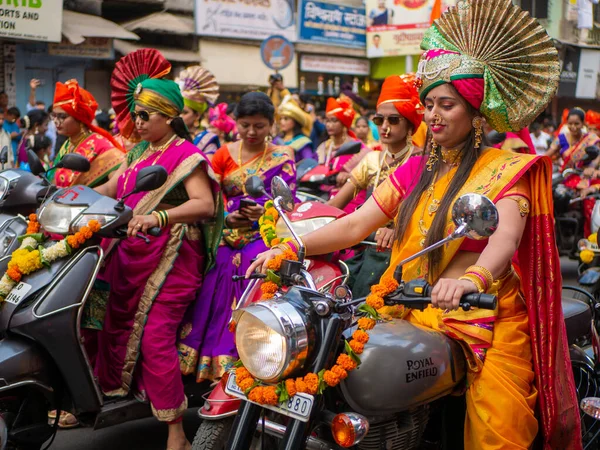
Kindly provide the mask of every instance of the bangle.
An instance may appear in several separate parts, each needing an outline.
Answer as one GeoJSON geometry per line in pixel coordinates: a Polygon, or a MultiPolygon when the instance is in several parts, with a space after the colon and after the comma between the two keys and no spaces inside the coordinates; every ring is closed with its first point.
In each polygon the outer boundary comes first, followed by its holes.
{"type": "Polygon", "coordinates": [[[481,278],[484,282],[485,290],[489,289],[493,284],[494,280],[492,273],[486,268],[481,266],[473,265],[466,269],[465,274],[473,274],[481,278]]]}
{"type": "Polygon", "coordinates": [[[479,277],[471,273],[468,273],[458,278],[460,280],[465,280],[470,282],[473,283],[476,287],[479,293],[484,293],[486,290],[483,283],[479,277]]]}
{"type": "Polygon", "coordinates": [[[159,227],[162,228],[164,227],[161,215],[157,211],[153,211],[152,214],[153,216],[157,218],[159,227]]]}
{"type": "Polygon", "coordinates": [[[167,211],[163,210],[158,210],[160,211],[153,211],[152,214],[153,215],[158,218],[160,228],[162,228],[166,227],[169,223],[169,216],[167,211]]]}

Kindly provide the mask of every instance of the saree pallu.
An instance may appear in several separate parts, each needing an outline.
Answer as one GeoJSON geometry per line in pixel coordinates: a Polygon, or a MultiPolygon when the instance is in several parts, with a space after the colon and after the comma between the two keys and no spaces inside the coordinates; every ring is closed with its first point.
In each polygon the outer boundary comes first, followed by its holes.
{"type": "MultiPolygon", "coordinates": [[[[232,275],[244,275],[253,259],[267,248],[257,230],[247,229],[225,229],[223,241],[217,252],[217,261],[214,269],[208,272],[196,301],[187,312],[180,331],[178,344],[181,372],[186,375],[195,374],[198,382],[219,379],[230,367],[237,355],[233,333],[227,328],[232,311],[247,285],[248,281],[232,282],[232,275]]],[[[214,155],[213,162],[217,176],[220,176],[222,189],[226,199],[226,210],[230,212],[239,210],[241,199],[250,199],[264,206],[269,197],[251,198],[244,193],[243,187],[246,176],[258,175],[264,182],[267,193],[271,194],[270,188],[272,177],[281,176],[295,193],[296,179],[294,156],[288,147],[274,147],[263,159],[260,155],[245,164],[240,168],[231,158],[227,147],[223,147],[214,155]]]]}
{"type": "Polygon", "coordinates": [[[558,141],[564,151],[561,151],[561,155],[563,159],[563,163],[561,170],[571,167],[581,168],[580,161],[586,156],[585,149],[589,146],[599,145],[600,139],[596,134],[590,132],[586,134],[575,144],[570,147],[566,135],[562,134],[559,135],[558,141]]]}
{"type": "MultiPolygon", "coordinates": [[[[103,184],[108,180],[108,176],[119,167],[125,158],[125,153],[120,149],[116,148],[114,144],[102,135],[95,133],[91,133],[88,137],[83,140],[71,153],[77,153],[87,158],[90,162],[90,170],[84,173],[76,172],[63,168],[55,169],[54,178],[54,183],[59,187],[67,187],[78,184],[93,187],[103,184]]],[[[69,152],[70,140],[67,140],[63,145],[54,160],[53,166],[56,166],[65,155],[69,152]]]]}
{"type": "MultiPolygon", "coordinates": [[[[149,237],[149,245],[139,238],[128,238],[117,243],[107,258],[102,277],[111,287],[102,331],[99,336],[99,350],[96,370],[102,390],[107,396],[126,396],[136,384],[138,391],[147,394],[155,416],[162,421],[172,421],[178,418],[187,407],[179,366],[176,342],[177,331],[187,308],[193,301],[202,283],[204,266],[209,264],[214,247],[207,239],[207,233],[214,239],[217,234],[201,232],[197,225],[174,224],[164,228],[158,237],[149,237]]],[[[144,160],[139,159],[148,147],[146,142],[133,149],[130,155],[130,168],[119,178],[117,194],[120,198],[135,187],[135,176],[140,169],[157,164],[164,167],[169,175],[165,184],[155,191],[131,195],[125,202],[137,214],[149,214],[163,203],[174,204],[184,192],[183,181],[200,166],[211,178],[217,213],[221,215],[219,188],[209,163],[197,148],[184,140],[176,140],[165,152],[149,154],[144,160]]],[[[207,222],[202,228],[211,228],[207,222]]]]}
{"type": "Polygon", "coordinates": [[[211,157],[219,149],[220,145],[219,137],[215,134],[205,130],[196,135],[192,143],[201,150],[206,156],[211,157]]]}
{"type": "Polygon", "coordinates": [[[297,163],[305,159],[317,159],[314,151],[312,141],[306,136],[301,134],[296,136],[292,139],[288,141],[284,141],[282,138],[278,137],[273,141],[277,145],[281,145],[290,147],[294,150],[295,156],[295,162],[297,163]]]}
{"type": "MultiPolygon", "coordinates": [[[[522,278],[519,287],[510,283],[510,291],[499,290],[499,307],[497,311],[474,310],[469,312],[455,311],[445,313],[431,309],[422,315],[408,311],[416,321],[444,332],[462,342],[469,363],[470,379],[475,389],[467,391],[468,414],[465,440],[474,448],[528,448],[537,429],[527,411],[535,391],[523,389],[529,370],[526,354],[515,358],[513,342],[526,343],[526,334],[530,337],[535,386],[538,392],[538,410],[545,449],[581,449],[579,411],[570,363],[561,300],[560,263],[555,241],[551,189],[551,164],[548,158],[488,149],[482,153],[458,196],[472,192],[488,196],[492,201],[496,202],[522,178],[529,182],[531,209],[517,255],[522,278]],[[511,388],[513,406],[490,410],[490,398],[497,405],[510,401],[511,397],[499,397],[494,391],[506,377],[521,388],[511,388]],[[527,318],[517,309],[505,317],[503,310],[514,305],[517,289],[524,295],[527,318]],[[518,428],[509,427],[515,420],[508,413],[521,411],[518,428]],[[504,317],[509,325],[497,331],[504,317]],[[504,438],[513,440],[512,445],[505,445],[504,438]],[[488,366],[487,358],[492,358],[492,364],[488,366]]],[[[395,217],[402,199],[414,188],[426,163],[424,158],[414,158],[395,172],[373,194],[375,201],[390,218],[395,217]]],[[[418,229],[419,214],[415,214],[402,243],[394,248],[391,266],[382,278],[392,277],[397,263],[420,250],[422,237],[418,229]]],[[[403,266],[404,279],[426,278],[431,282],[436,282],[427,272],[427,261],[418,259],[403,266]]],[[[464,240],[460,239],[446,245],[440,269],[441,274],[459,250],[464,240]]],[[[441,198],[456,168],[436,183],[434,198],[441,198]]],[[[450,234],[455,228],[449,213],[446,231],[450,234]]],[[[422,198],[416,211],[420,212],[424,206],[422,198]]],[[[430,224],[432,220],[426,213],[423,218],[430,224]]]]}

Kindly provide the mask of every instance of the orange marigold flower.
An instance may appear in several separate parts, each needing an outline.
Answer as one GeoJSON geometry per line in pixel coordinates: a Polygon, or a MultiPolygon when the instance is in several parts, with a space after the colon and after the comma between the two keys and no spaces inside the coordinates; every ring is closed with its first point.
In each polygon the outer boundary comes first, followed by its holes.
{"type": "Polygon", "coordinates": [[[399,286],[398,282],[393,278],[386,278],[382,280],[381,280],[380,284],[384,287],[386,291],[384,295],[389,294],[395,291],[399,286]]]}
{"type": "Polygon", "coordinates": [[[337,374],[329,370],[326,370],[323,375],[323,379],[328,386],[333,387],[337,386],[340,382],[340,379],[337,374]]]}
{"type": "Polygon", "coordinates": [[[353,333],[352,338],[356,341],[365,344],[369,341],[369,335],[365,331],[359,330],[357,330],[353,333]]]}
{"type": "Polygon", "coordinates": [[[336,362],[340,366],[348,372],[354,370],[357,366],[357,365],[352,358],[348,355],[344,353],[343,353],[341,354],[340,354],[336,362]]]}
{"type": "Polygon", "coordinates": [[[382,308],[384,305],[384,301],[382,297],[378,295],[374,294],[370,294],[366,299],[366,303],[370,306],[374,308],[376,310],[382,308]]]}
{"type": "Polygon", "coordinates": [[[348,376],[348,374],[346,370],[340,366],[338,365],[334,365],[331,369],[332,372],[334,373],[342,380],[346,379],[348,376]]]}
{"type": "Polygon", "coordinates": [[[37,221],[37,215],[34,213],[33,213],[28,216],[29,220],[33,222],[37,221]]]}
{"type": "Polygon", "coordinates": [[[296,261],[298,260],[298,257],[296,253],[290,249],[288,249],[282,254],[283,258],[281,259],[296,261]]]}
{"type": "Polygon", "coordinates": [[[279,401],[275,386],[268,386],[263,389],[263,403],[265,404],[274,406],[279,404],[279,401]]]}
{"type": "Polygon", "coordinates": [[[86,226],[84,226],[78,231],[80,232],[84,234],[85,234],[89,231],[91,230],[86,226]]]}
{"type": "Polygon", "coordinates": [[[236,382],[239,387],[239,383],[243,380],[247,378],[252,378],[252,376],[249,372],[245,367],[238,367],[235,372],[236,378],[236,382]]]}
{"type": "Polygon", "coordinates": [[[295,386],[297,393],[307,393],[308,389],[307,385],[304,380],[304,379],[300,377],[295,380],[295,386]]]}
{"type": "Polygon", "coordinates": [[[246,378],[241,381],[238,381],[236,378],[236,383],[239,386],[241,390],[245,392],[248,389],[254,384],[255,380],[252,378],[246,378]]]}
{"type": "Polygon", "coordinates": [[[273,207],[271,207],[266,210],[264,214],[266,216],[270,216],[272,217],[274,221],[277,221],[279,215],[277,210],[273,207]]]}
{"type": "Polygon", "coordinates": [[[307,386],[307,393],[313,395],[317,393],[319,385],[319,376],[313,373],[308,373],[304,378],[304,380],[307,386]]]}
{"type": "Polygon", "coordinates": [[[266,294],[274,294],[277,292],[278,288],[277,284],[273,282],[269,281],[265,282],[261,285],[261,291],[266,294]]]}
{"type": "Polygon", "coordinates": [[[356,354],[360,354],[363,353],[365,344],[357,341],[355,340],[351,340],[349,343],[349,344],[352,349],[356,354]]]}
{"type": "Polygon", "coordinates": [[[19,270],[15,267],[12,267],[8,269],[6,273],[9,278],[16,282],[20,282],[22,275],[19,270]]]}
{"type": "Polygon", "coordinates": [[[279,238],[275,238],[271,240],[271,246],[275,246],[281,243],[281,239],[279,238]]]}
{"type": "Polygon", "coordinates": [[[267,262],[267,268],[273,271],[277,271],[280,269],[281,263],[281,259],[279,254],[272,259],[267,262]]]}
{"type": "Polygon", "coordinates": [[[263,395],[263,387],[259,386],[258,386],[254,388],[248,393],[248,398],[249,400],[260,404],[264,404],[263,395]]]}
{"type": "Polygon", "coordinates": [[[294,380],[292,379],[289,379],[285,380],[285,386],[288,393],[290,397],[292,397],[297,394],[296,384],[294,380]]]}
{"type": "Polygon", "coordinates": [[[386,295],[386,288],[381,284],[374,284],[376,285],[372,285],[370,290],[371,294],[376,294],[374,295],[381,296],[386,295]]]}
{"type": "Polygon", "coordinates": [[[374,328],[376,324],[376,320],[369,318],[360,318],[358,321],[358,325],[359,329],[366,330],[370,330],[374,328]]]}
{"type": "Polygon", "coordinates": [[[98,232],[101,228],[101,227],[100,223],[96,220],[92,220],[88,222],[88,226],[93,233],[98,232]]]}

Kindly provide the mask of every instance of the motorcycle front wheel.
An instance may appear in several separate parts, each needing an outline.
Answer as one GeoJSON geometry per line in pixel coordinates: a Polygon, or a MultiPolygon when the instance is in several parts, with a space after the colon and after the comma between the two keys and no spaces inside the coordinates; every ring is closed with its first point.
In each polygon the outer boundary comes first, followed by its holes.
{"type": "Polygon", "coordinates": [[[229,417],[221,420],[203,420],[197,432],[192,445],[192,450],[220,450],[224,449],[231,431],[235,417],[229,417]]]}

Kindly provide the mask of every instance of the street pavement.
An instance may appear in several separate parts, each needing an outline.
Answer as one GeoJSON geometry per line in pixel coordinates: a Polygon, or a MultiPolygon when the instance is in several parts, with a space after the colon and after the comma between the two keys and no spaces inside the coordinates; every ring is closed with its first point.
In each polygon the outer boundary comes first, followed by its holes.
{"type": "MultiPolygon", "coordinates": [[[[97,431],[86,428],[81,428],[59,431],[51,450],[166,450],[167,425],[159,423],[154,418],[150,418],[131,422],[97,431]]],[[[577,262],[562,258],[561,265],[564,280],[564,284],[576,285],[577,275],[577,262]]],[[[188,438],[191,442],[200,423],[200,419],[197,415],[197,409],[187,410],[184,420],[184,426],[188,438]]]]}

